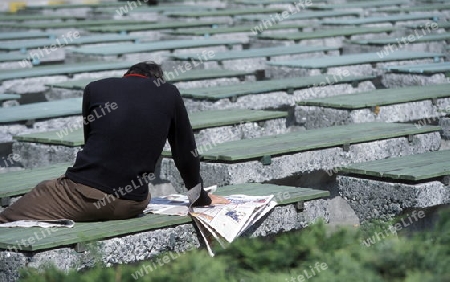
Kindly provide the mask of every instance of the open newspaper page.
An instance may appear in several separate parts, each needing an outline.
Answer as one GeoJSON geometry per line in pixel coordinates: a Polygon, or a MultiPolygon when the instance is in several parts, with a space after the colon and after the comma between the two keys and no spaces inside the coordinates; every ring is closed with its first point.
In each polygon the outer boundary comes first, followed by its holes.
{"type": "Polygon", "coordinates": [[[149,213],[169,215],[188,216],[188,210],[189,202],[187,196],[183,195],[176,194],[172,195],[158,197],[152,197],[150,202],[146,208],[143,212],[145,214],[149,213]]]}
{"type": "Polygon", "coordinates": [[[231,202],[228,204],[215,205],[200,207],[194,207],[192,212],[189,213],[189,201],[186,195],[172,195],[152,198],[144,213],[149,213],[184,216],[191,215],[197,225],[211,255],[213,255],[213,248],[215,244],[213,238],[223,247],[225,247],[246,230],[253,225],[271,210],[277,204],[272,200],[274,195],[264,196],[233,195],[224,197],[231,202]]]}
{"type": "Polygon", "coordinates": [[[205,224],[209,226],[216,231],[229,242],[231,242],[241,233],[247,229],[252,221],[251,219],[254,218],[254,214],[258,214],[259,209],[265,206],[268,206],[273,197],[274,196],[257,196],[235,195],[224,197],[231,201],[229,204],[210,207],[195,207],[194,211],[191,215],[198,218],[205,224]]]}

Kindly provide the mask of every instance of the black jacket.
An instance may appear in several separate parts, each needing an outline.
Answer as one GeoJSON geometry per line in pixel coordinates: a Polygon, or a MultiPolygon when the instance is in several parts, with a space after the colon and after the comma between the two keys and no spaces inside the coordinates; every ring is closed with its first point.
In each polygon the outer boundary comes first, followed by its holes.
{"type": "MultiPolygon", "coordinates": [[[[177,88],[169,83],[157,84],[156,79],[135,75],[130,75],[120,78],[108,78],[93,82],[85,87],[83,98],[83,119],[85,144],[83,149],[78,153],[74,166],[67,169],[66,176],[75,182],[84,184],[120,198],[139,201],[146,199],[148,191],[148,184],[149,175],[153,175],[156,163],[160,156],[167,138],[171,146],[172,155],[176,165],[185,183],[186,188],[190,189],[202,181],[200,174],[200,160],[192,153],[196,148],[194,136],[183,101],[177,88]]],[[[210,204],[210,200],[204,189],[196,205],[210,204]]]]}

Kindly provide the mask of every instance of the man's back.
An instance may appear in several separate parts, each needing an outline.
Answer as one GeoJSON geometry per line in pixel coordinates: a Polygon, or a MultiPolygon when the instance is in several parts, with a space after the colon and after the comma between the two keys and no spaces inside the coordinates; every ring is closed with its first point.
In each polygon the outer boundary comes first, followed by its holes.
{"type": "MultiPolygon", "coordinates": [[[[155,79],[134,75],[121,78],[109,78],[91,83],[86,87],[83,102],[83,116],[85,136],[85,145],[82,151],[78,153],[77,159],[73,167],[68,169],[66,175],[72,180],[98,189],[110,194],[117,192],[121,187],[123,192],[128,185],[127,194],[120,193],[120,198],[134,200],[143,200],[147,195],[147,186],[140,178],[145,174],[150,174],[154,172],[155,165],[160,155],[171,128],[179,131],[184,129],[175,124],[181,117],[181,122],[186,123],[187,115],[184,108],[183,102],[177,89],[172,85],[165,83],[158,86],[154,83],[155,79]]],[[[191,139],[178,145],[188,146],[187,151],[195,150],[195,142],[191,139]]],[[[190,125],[185,130],[191,131],[190,125]]]]}

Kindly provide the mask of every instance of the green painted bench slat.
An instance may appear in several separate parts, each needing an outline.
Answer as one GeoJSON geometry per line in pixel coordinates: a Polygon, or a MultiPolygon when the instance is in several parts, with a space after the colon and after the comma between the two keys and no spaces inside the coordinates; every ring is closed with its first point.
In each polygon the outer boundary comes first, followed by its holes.
{"type": "Polygon", "coordinates": [[[28,31],[24,32],[1,32],[0,35],[0,40],[15,40],[24,39],[43,38],[47,38],[56,37],[55,34],[46,32],[33,32],[28,31]]]}
{"type": "MultiPolygon", "coordinates": [[[[70,245],[81,242],[85,242],[96,241],[123,235],[152,230],[191,222],[191,218],[189,217],[148,214],[142,217],[125,220],[118,220],[101,222],[83,223],[76,223],[73,228],[61,228],[49,235],[45,233],[48,236],[39,236],[42,238],[20,248],[25,251],[33,251],[42,250],[70,245]]],[[[307,188],[300,188],[268,184],[246,183],[220,187],[216,193],[219,195],[246,194],[256,196],[261,196],[273,194],[275,197],[281,193],[283,195],[281,204],[288,204],[317,199],[329,196],[329,192],[307,188]]],[[[24,240],[27,242],[28,238],[35,238],[35,231],[40,235],[42,229],[36,228],[8,228],[1,231],[0,236],[0,248],[7,249],[24,240]]]]}
{"type": "Polygon", "coordinates": [[[4,101],[11,100],[20,99],[21,97],[21,95],[15,94],[0,94],[0,101],[4,101]]]}
{"type": "Polygon", "coordinates": [[[431,74],[440,73],[445,73],[450,72],[450,62],[443,62],[441,63],[422,64],[416,65],[410,65],[388,66],[384,68],[387,69],[392,72],[407,73],[431,74]]]}
{"type": "Polygon", "coordinates": [[[372,91],[359,93],[355,94],[341,95],[326,98],[314,99],[298,102],[299,105],[329,107],[341,109],[355,109],[368,108],[376,106],[381,106],[397,104],[424,100],[436,98],[445,98],[450,97],[450,84],[443,84],[439,85],[418,86],[390,89],[380,89],[372,91]]]}
{"type": "Polygon", "coordinates": [[[195,48],[213,46],[242,44],[242,42],[237,40],[230,40],[208,39],[204,39],[200,40],[173,40],[159,41],[150,43],[126,44],[115,44],[111,46],[83,47],[76,49],[71,49],[70,51],[77,54],[94,55],[104,56],[119,55],[134,53],[148,52],[165,50],[169,50],[189,48],[195,48]]]}
{"type": "MultiPolygon", "coordinates": [[[[441,41],[450,39],[450,32],[434,34],[430,34],[424,35],[421,30],[418,34],[412,34],[403,36],[404,38],[408,38],[408,36],[413,36],[414,40],[412,41],[408,41],[408,43],[412,44],[417,43],[421,43],[435,41],[441,41]]],[[[381,39],[359,40],[350,40],[349,42],[354,44],[365,45],[379,45],[398,44],[398,42],[396,38],[386,38],[385,39],[381,39]]]]}
{"type": "Polygon", "coordinates": [[[441,127],[435,126],[426,126],[419,128],[410,124],[380,123],[362,123],[342,126],[336,126],[312,130],[303,131],[271,136],[234,141],[218,144],[209,150],[205,152],[202,156],[204,160],[232,162],[249,160],[260,158],[266,155],[274,156],[312,150],[341,146],[345,144],[351,144],[367,142],[410,135],[439,131],[441,127]]]}
{"type": "Polygon", "coordinates": [[[9,70],[5,71],[0,71],[0,81],[3,81],[15,79],[21,79],[33,77],[38,77],[56,75],[71,75],[77,73],[101,71],[113,70],[128,69],[134,63],[123,61],[118,61],[116,62],[96,62],[82,63],[59,65],[38,66],[30,68],[9,70]]]}
{"type": "MultiPolygon", "coordinates": [[[[173,31],[166,32],[169,34],[174,35],[181,35],[202,36],[206,36],[210,35],[226,33],[249,32],[253,33],[258,32],[258,29],[255,29],[255,26],[245,25],[240,26],[225,27],[207,28],[199,28],[194,30],[190,29],[180,29],[173,31]]],[[[298,29],[302,28],[309,27],[309,25],[303,24],[275,24],[277,25],[268,26],[267,28],[263,26],[262,31],[270,30],[287,29],[298,29]]]]}
{"type": "Polygon", "coordinates": [[[339,56],[324,56],[319,58],[307,59],[293,61],[271,62],[266,63],[271,65],[289,67],[311,69],[323,69],[333,67],[377,63],[382,62],[407,60],[428,59],[426,58],[435,59],[440,58],[444,56],[444,54],[436,53],[397,51],[386,56],[380,57],[378,53],[363,53],[339,56]]]}
{"type": "Polygon", "coordinates": [[[0,53],[0,62],[9,62],[27,60],[28,57],[29,59],[29,54],[25,53],[19,53],[15,52],[17,53],[0,53]]]}
{"type": "Polygon", "coordinates": [[[365,176],[372,176],[400,180],[404,180],[417,181],[431,179],[438,177],[450,175],[450,150],[430,152],[414,155],[385,159],[362,163],[339,168],[339,171],[365,176]]]}
{"type": "Polygon", "coordinates": [[[247,82],[231,85],[218,86],[203,88],[179,89],[182,97],[187,98],[202,99],[215,101],[220,99],[237,97],[246,95],[266,93],[277,91],[287,91],[291,89],[302,89],[323,84],[329,84],[328,82],[339,84],[342,83],[348,83],[371,80],[375,77],[369,76],[352,76],[342,77],[338,79],[331,75],[318,75],[307,77],[282,79],[278,80],[259,81],[253,82],[247,82]]]}
{"type": "Polygon", "coordinates": [[[374,8],[386,6],[391,6],[405,4],[409,4],[409,1],[405,0],[394,0],[388,1],[382,0],[379,0],[375,1],[362,1],[350,3],[330,4],[332,3],[317,4],[313,4],[307,7],[310,9],[326,9],[330,10],[339,9],[343,9],[366,8],[374,8]]]}
{"type": "Polygon", "coordinates": [[[349,19],[341,20],[343,19],[328,20],[324,20],[321,24],[330,25],[356,25],[371,24],[389,22],[411,21],[414,20],[423,20],[427,19],[432,20],[438,17],[437,16],[423,15],[418,15],[415,14],[411,15],[400,15],[382,16],[370,17],[354,19],[349,19]]]}
{"type": "MultiPolygon", "coordinates": [[[[264,111],[254,110],[236,109],[234,110],[228,110],[206,111],[196,112],[189,115],[190,120],[193,130],[198,130],[221,126],[228,126],[241,123],[242,122],[251,122],[268,120],[270,119],[283,118],[287,116],[287,112],[275,111],[264,111]]],[[[83,130],[80,123],[80,128],[76,130],[69,130],[63,131],[59,130],[19,135],[14,136],[14,139],[23,142],[28,142],[61,145],[72,147],[82,146],[84,143],[84,139],[83,130]]]]}
{"type": "MultiPolygon", "coordinates": [[[[211,61],[219,61],[241,59],[259,57],[268,57],[286,55],[308,53],[328,51],[335,50],[339,50],[339,47],[316,46],[312,46],[302,45],[297,44],[295,45],[274,47],[254,49],[232,51],[217,53],[213,57],[208,60],[211,61]]],[[[168,55],[172,58],[180,60],[193,60],[197,59],[197,54],[182,54],[180,55],[168,55]]]]}
{"type": "MultiPolygon", "coordinates": [[[[123,14],[146,13],[160,13],[178,11],[187,11],[210,10],[214,10],[215,8],[205,6],[193,5],[176,5],[170,4],[166,5],[162,4],[158,4],[157,6],[141,6],[132,10],[130,9],[126,12],[122,10],[119,14],[123,14]]],[[[114,15],[118,15],[117,8],[99,8],[95,10],[96,13],[107,14],[113,13],[114,15]]]]}
{"type": "Polygon", "coordinates": [[[39,15],[31,14],[29,15],[0,15],[0,21],[7,21],[5,22],[14,21],[35,21],[60,20],[80,20],[85,18],[81,16],[69,15],[39,15]]]}
{"type": "Polygon", "coordinates": [[[450,8],[450,4],[446,3],[442,3],[444,4],[421,5],[406,7],[401,7],[393,8],[395,7],[389,8],[379,8],[378,7],[377,12],[396,13],[414,12],[433,11],[449,10],[450,8]]]}
{"type": "Polygon", "coordinates": [[[346,36],[346,37],[355,35],[377,33],[391,32],[395,29],[391,27],[347,27],[349,28],[327,29],[320,30],[309,32],[297,32],[278,34],[273,34],[267,35],[261,34],[257,36],[259,39],[276,40],[296,40],[294,41],[313,39],[333,37],[342,36],[346,36]]]}
{"type": "Polygon", "coordinates": [[[210,27],[218,25],[220,23],[217,21],[198,21],[192,22],[175,21],[171,22],[160,23],[148,24],[138,24],[121,26],[117,25],[104,26],[90,27],[85,29],[91,32],[103,32],[101,33],[117,32],[121,33],[137,31],[146,31],[157,30],[172,29],[181,28],[210,26],[210,27]]]}
{"type": "MultiPolygon", "coordinates": [[[[299,20],[316,19],[320,19],[330,17],[356,16],[360,16],[360,13],[352,11],[322,11],[318,12],[312,11],[305,11],[292,15],[290,15],[285,21],[299,20]]],[[[245,16],[237,16],[236,19],[244,21],[256,21],[271,20],[267,15],[247,15],[245,16]]]]}
{"type": "Polygon", "coordinates": [[[126,5],[126,3],[120,2],[98,2],[100,3],[95,3],[90,4],[88,3],[68,4],[64,4],[42,5],[31,5],[26,7],[25,10],[32,10],[53,9],[70,9],[87,8],[108,7],[120,7],[126,5]]]}
{"type": "Polygon", "coordinates": [[[146,21],[138,20],[84,20],[82,21],[73,21],[42,23],[23,23],[19,24],[15,23],[5,24],[1,23],[5,27],[9,27],[25,29],[48,29],[69,28],[80,28],[98,26],[123,25],[132,25],[145,23],[149,24],[155,21],[144,20],[146,21]]]}
{"type": "Polygon", "coordinates": [[[213,127],[223,126],[237,124],[243,122],[250,122],[261,121],[279,118],[284,118],[288,116],[287,112],[279,111],[245,110],[247,109],[235,109],[231,110],[227,110],[205,111],[189,114],[192,127],[194,130],[198,130],[213,127]]]}
{"type": "MultiPolygon", "coordinates": [[[[291,4],[295,3],[295,1],[289,0],[236,0],[232,2],[237,4],[252,5],[260,5],[279,4],[291,4]]],[[[315,0],[314,3],[321,2],[325,2],[328,0],[315,0]]]]}
{"type": "Polygon", "coordinates": [[[61,145],[69,147],[79,147],[84,145],[84,138],[83,129],[81,128],[82,124],[80,124],[80,128],[71,130],[67,129],[58,130],[36,133],[27,134],[19,135],[14,136],[14,139],[21,142],[27,142],[44,144],[57,145],[61,145]]]}
{"type": "Polygon", "coordinates": [[[437,24],[438,28],[441,28],[446,29],[450,28],[450,22],[446,21],[440,21],[436,22],[429,22],[417,24],[406,25],[407,28],[414,29],[423,29],[427,30],[427,28],[432,28],[432,25],[437,24]]]}
{"type": "Polygon", "coordinates": [[[0,123],[6,123],[30,120],[38,119],[42,119],[66,116],[73,115],[77,115],[81,114],[82,98],[69,98],[69,99],[47,102],[42,102],[23,105],[11,107],[4,108],[0,108],[0,123]]]}
{"type": "Polygon", "coordinates": [[[209,11],[199,11],[177,12],[170,12],[164,13],[168,16],[173,17],[204,17],[227,16],[232,16],[250,14],[274,13],[279,13],[284,11],[284,9],[278,8],[263,8],[253,7],[255,8],[250,8],[228,9],[224,9],[209,11]]]}
{"type": "Polygon", "coordinates": [[[103,34],[101,35],[85,35],[75,38],[67,40],[67,44],[63,39],[59,39],[59,43],[54,39],[34,40],[30,40],[18,42],[5,43],[0,45],[0,50],[12,51],[15,50],[23,50],[54,45],[58,47],[61,45],[66,46],[87,44],[100,43],[104,43],[126,41],[138,41],[140,37],[136,36],[125,35],[115,34],[103,34]]]}
{"type": "Polygon", "coordinates": [[[20,171],[10,172],[1,174],[0,179],[0,198],[16,196],[22,195],[30,191],[39,183],[45,180],[56,178],[64,174],[68,167],[73,165],[70,163],[61,163],[37,168],[20,171]]]}
{"type": "MultiPolygon", "coordinates": [[[[230,77],[236,77],[255,74],[255,71],[245,70],[238,70],[216,69],[206,69],[208,70],[200,69],[194,69],[184,73],[179,73],[179,75],[172,78],[169,77],[167,80],[171,82],[191,81],[221,78],[230,77]]],[[[71,81],[67,81],[51,84],[47,84],[47,86],[54,88],[68,89],[77,90],[83,90],[88,83],[99,79],[94,79],[90,78],[90,79],[75,80],[71,81]]]]}

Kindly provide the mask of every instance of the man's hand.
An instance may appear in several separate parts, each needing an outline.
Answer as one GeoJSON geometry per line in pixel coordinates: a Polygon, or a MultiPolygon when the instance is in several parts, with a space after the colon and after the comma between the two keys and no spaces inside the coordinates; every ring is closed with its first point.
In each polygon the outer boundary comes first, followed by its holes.
{"type": "Polygon", "coordinates": [[[210,198],[212,202],[211,201],[211,205],[220,204],[229,204],[230,202],[230,201],[223,197],[211,194],[212,193],[208,193],[208,195],[210,198]]]}

